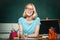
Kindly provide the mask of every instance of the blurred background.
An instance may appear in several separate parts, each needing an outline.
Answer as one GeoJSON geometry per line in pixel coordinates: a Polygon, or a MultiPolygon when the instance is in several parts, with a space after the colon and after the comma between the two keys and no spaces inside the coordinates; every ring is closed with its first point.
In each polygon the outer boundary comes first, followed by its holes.
{"type": "Polygon", "coordinates": [[[35,5],[38,15],[41,20],[41,25],[40,34],[48,34],[48,30],[51,26],[55,28],[57,30],[55,30],[60,37],[59,33],[60,35],[60,0],[0,0],[0,36],[1,34],[0,38],[9,38],[9,33],[10,35],[11,29],[14,27],[17,31],[18,27],[18,23],[17,25],[18,21],[19,17],[20,19],[20,16],[21,18],[24,10],[25,5],[28,3],[33,3],[35,5]],[[48,21],[45,20],[48,19],[48,21]],[[43,31],[43,29],[44,29],[44,30],[43,31]]]}
{"type": "Polygon", "coordinates": [[[38,15],[41,19],[45,19],[47,17],[50,19],[60,19],[60,0],[0,0],[0,23],[17,23],[19,17],[21,17],[23,13],[25,5],[28,3],[33,3],[36,7],[36,8],[38,15]]]}

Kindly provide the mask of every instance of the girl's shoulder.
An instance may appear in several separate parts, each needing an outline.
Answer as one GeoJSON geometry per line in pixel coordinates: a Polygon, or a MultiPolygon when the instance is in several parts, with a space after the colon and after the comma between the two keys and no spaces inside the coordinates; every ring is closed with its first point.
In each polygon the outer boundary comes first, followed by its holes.
{"type": "Polygon", "coordinates": [[[35,20],[40,20],[40,18],[38,17],[36,17],[35,20]]]}
{"type": "Polygon", "coordinates": [[[24,18],[25,17],[21,17],[17,20],[23,20],[24,18]]]}
{"type": "Polygon", "coordinates": [[[41,24],[40,19],[41,18],[37,17],[36,16],[35,20],[36,25],[40,24],[39,25],[41,24]]]}

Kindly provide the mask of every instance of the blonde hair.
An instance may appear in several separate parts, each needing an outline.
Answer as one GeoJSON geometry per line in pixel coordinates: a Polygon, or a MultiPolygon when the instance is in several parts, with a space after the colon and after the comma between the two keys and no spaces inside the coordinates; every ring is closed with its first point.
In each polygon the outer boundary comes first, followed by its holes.
{"type": "MultiPolygon", "coordinates": [[[[36,10],[36,9],[33,3],[28,3],[25,7],[25,9],[27,5],[32,5],[33,7],[33,13],[32,18],[34,19],[38,16],[36,10]]],[[[23,16],[24,17],[26,18],[27,16],[25,12],[25,11],[24,9],[23,16]]]]}

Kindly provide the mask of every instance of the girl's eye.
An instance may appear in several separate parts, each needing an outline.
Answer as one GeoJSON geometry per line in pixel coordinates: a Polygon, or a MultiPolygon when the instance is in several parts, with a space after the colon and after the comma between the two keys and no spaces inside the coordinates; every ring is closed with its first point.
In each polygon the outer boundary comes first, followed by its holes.
{"type": "Polygon", "coordinates": [[[32,8],[31,8],[26,8],[24,9],[33,10],[32,8]]]}

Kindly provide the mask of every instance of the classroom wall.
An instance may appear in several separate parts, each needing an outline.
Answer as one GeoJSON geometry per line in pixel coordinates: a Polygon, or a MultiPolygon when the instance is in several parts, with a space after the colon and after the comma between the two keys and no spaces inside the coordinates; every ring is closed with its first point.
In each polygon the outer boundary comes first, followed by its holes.
{"type": "Polygon", "coordinates": [[[17,23],[18,22],[18,18],[22,16],[24,9],[25,5],[28,3],[33,3],[36,7],[36,8],[38,15],[41,19],[45,19],[47,17],[50,19],[60,19],[60,4],[59,0],[0,0],[0,23],[17,23]]]}

